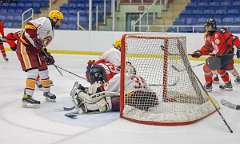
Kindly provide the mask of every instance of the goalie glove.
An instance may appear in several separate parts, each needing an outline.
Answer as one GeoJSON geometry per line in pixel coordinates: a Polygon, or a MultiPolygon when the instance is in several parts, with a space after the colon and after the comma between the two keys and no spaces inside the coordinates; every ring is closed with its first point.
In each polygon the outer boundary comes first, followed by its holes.
{"type": "Polygon", "coordinates": [[[197,50],[195,51],[190,55],[194,58],[198,58],[202,55],[200,51],[199,50],[197,50]]]}
{"type": "Polygon", "coordinates": [[[93,94],[98,93],[104,91],[104,83],[100,82],[102,81],[98,81],[96,82],[90,86],[89,85],[88,92],[89,94],[93,94]]]}

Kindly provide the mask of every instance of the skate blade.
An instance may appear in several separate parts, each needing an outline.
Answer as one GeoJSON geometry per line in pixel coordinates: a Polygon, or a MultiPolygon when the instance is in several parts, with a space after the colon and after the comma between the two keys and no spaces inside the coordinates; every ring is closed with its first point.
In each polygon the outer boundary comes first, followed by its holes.
{"type": "Polygon", "coordinates": [[[230,88],[226,88],[223,90],[228,91],[232,91],[234,89],[230,88]]]}
{"type": "Polygon", "coordinates": [[[22,107],[25,108],[31,108],[36,109],[40,108],[40,104],[32,104],[24,102],[23,101],[22,107]]]}
{"type": "Polygon", "coordinates": [[[207,89],[209,90],[206,89],[207,92],[212,92],[212,89],[207,89]]]}
{"type": "Polygon", "coordinates": [[[56,99],[52,99],[46,98],[44,99],[48,102],[55,103],[56,101],[56,99]]]}

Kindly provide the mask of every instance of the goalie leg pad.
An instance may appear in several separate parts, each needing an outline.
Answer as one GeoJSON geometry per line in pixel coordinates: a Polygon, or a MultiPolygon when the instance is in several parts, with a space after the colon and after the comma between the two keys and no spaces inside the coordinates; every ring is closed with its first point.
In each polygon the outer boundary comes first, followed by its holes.
{"type": "Polygon", "coordinates": [[[101,112],[106,112],[111,110],[111,103],[108,103],[106,99],[107,98],[105,98],[101,99],[101,100],[94,104],[84,103],[83,106],[85,107],[80,107],[84,110],[83,111],[87,113],[88,112],[98,111],[101,112]]]}

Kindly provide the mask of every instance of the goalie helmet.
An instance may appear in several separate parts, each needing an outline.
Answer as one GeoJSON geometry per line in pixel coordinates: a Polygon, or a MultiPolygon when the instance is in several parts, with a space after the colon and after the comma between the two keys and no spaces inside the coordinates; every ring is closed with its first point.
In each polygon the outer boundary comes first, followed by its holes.
{"type": "Polygon", "coordinates": [[[105,70],[102,66],[95,64],[89,64],[87,68],[86,75],[88,82],[90,82],[92,84],[99,81],[103,82],[107,82],[106,74],[105,70]]]}
{"type": "Polygon", "coordinates": [[[216,20],[212,18],[209,18],[206,22],[204,26],[207,32],[213,32],[217,31],[217,27],[216,20]],[[212,27],[209,27],[210,26],[212,27]]]}

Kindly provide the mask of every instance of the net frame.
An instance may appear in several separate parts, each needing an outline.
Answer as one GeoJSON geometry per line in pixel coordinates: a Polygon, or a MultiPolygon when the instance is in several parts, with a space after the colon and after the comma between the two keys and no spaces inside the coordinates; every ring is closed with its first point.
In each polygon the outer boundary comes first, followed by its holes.
{"type": "MultiPolygon", "coordinates": [[[[182,38],[186,40],[186,37],[181,37],[159,36],[141,35],[137,34],[126,34],[122,36],[121,58],[121,67],[120,88],[120,117],[137,123],[152,125],[168,125],[166,126],[184,125],[191,124],[205,118],[206,117],[210,115],[216,111],[216,107],[213,106],[217,104],[217,108],[219,108],[219,106],[216,101],[216,100],[211,97],[204,89],[200,81],[195,74],[192,69],[188,60],[187,55],[184,50],[182,43],[178,40],[182,38]],[[178,121],[179,120],[173,121],[175,120],[165,120],[160,118],[160,119],[156,121],[154,120],[144,120],[130,117],[125,115],[124,110],[125,107],[129,107],[124,105],[125,97],[126,94],[124,89],[125,85],[125,80],[124,75],[125,75],[126,53],[127,48],[126,43],[126,38],[147,39],[160,39],[164,41],[164,45],[163,62],[163,79],[162,88],[163,86],[162,96],[166,98],[168,97],[168,91],[167,93],[168,85],[167,83],[168,79],[167,71],[168,69],[168,63],[169,55],[171,55],[168,50],[169,46],[168,45],[168,40],[174,39],[177,40],[177,49],[178,47],[180,54],[180,58],[184,61],[184,66],[189,75],[194,81],[190,82],[193,86],[196,93],[201,94],[202,92],[205,93],[208,100],[208,102],[205,102],[204,99],[200,100],[202,103],[206,103],[202,106],[207,108],[210,111],[200,117],[198,117],[188,120],[187,119],[178,121]]],[[[164,99],[167,101],[171,101],[172,100],[164,99]]]]}

